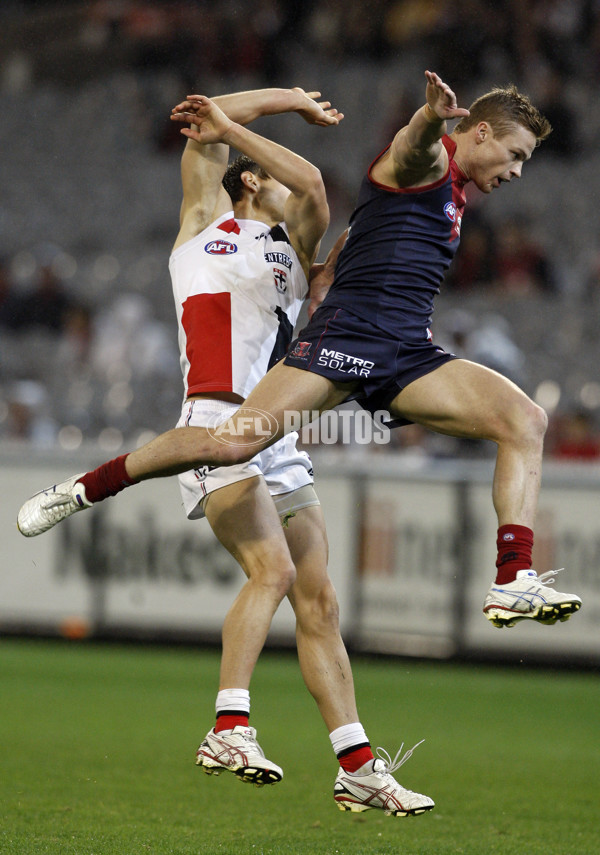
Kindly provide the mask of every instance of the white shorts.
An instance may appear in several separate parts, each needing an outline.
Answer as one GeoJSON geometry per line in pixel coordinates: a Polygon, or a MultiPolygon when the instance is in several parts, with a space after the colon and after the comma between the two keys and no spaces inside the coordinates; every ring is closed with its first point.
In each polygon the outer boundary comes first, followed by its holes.
{"type": "MultiPolygon", "coordinates": [[[[314,482],[312,464],[308,454],[296,449],[297,433],[292,432],[244,463],[218,467],[205,466],[178,475],[185,512],[190,520],[204,517],[203,500],[213,491],[248,478],[262,474],[272,497],[297,490],[314,482]]],[[[215,426],[225,421],[237,411],[240,405],[213,399],[202,399],[185,401],[177,427],[192,426],[196,427],[215,426]]]]}

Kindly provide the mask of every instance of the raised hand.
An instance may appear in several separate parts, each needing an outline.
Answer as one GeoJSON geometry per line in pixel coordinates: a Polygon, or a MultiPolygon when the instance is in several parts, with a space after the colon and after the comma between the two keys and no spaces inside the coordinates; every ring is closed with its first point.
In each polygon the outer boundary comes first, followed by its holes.
{"type": "Polygon", "coordinates": [[[175,106],[172,110],[170,118],[174,121],[195,125],[197,130],[188,127],[180,129],[182,134],[202,144],[218,143],[233,123],[215,103],[205,96],[199,95],[189,95],[186,100],[175,106]]]}
{"type": "Polygon", "coordinates": [[[441,79],[435,72],[425,71],[425,76],[427,80],[426,95],[426,100],[430,110],[441,120],[464,117],[469,115],[469,110],[457,107],[457,101],[455,93],[441,79]]]}
{"type": "Polygon", "coordinates": [[[307,93],[299,87],[294,87],[292,91],[297,93],[303,98],[303,103],[295,111],[310,124],[315,124],[321,126],[337,125],[345,116],[330,105],[332,104],[328,101],[317,101],[321,97],[321,93],[317,91],[307,93]]]}

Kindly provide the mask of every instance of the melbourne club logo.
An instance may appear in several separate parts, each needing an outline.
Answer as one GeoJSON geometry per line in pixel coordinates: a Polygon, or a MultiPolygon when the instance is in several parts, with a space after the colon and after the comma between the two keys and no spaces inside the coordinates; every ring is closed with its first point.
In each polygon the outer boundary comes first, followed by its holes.
{"type": "Polygon", "coordinates": [[[310,352],[311,346],[311,342],[302,341],[298,341],[288,356],[304,360],[308,358],[310,352]]]}
{"type": "Polygon", "coordinates": [[[223,240],[211,240],[204,248],[208,254],[217,255],[229,255],[237,252],[237,245],[223,240]]]}

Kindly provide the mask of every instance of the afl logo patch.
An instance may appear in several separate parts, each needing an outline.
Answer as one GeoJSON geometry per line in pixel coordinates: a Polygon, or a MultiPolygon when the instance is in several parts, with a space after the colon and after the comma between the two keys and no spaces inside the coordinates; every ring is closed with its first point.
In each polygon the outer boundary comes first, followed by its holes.
{"type": "Polygon", "coordinates": [[[457,211],[455,203],[449,200],[444,206],[444,212],[447,217],[451,222],[455,222],[456,218],[457,211]]]}
{"type": "Polygon", "coordinates": [[[219,255],[225,255],[237,253],[237,245],[231,243],[223,240],[212,240],[204,248],[208,254],[219,255]]]}
{"type": "Polygon", "coordinates": [[[515,539],[515,535],[512,533],[507,533],[503,535],[503,541],[508,542],[512,541],[515,539]]]}

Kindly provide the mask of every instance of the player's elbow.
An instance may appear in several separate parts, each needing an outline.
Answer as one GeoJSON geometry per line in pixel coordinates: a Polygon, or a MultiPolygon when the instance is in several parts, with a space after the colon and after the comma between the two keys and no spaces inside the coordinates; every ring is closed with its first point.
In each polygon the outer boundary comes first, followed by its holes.
{"type": "Polygon", "coordinates": [[[310,198],[315,205],[326,205],[326,194],[323,179],[320,170],[311,164],[307,164],[306,174],[304,184],[304,194],[310,198]]]}
{"type": "Polygon", "coordinates": [[[329,225],[330,219],[330,215],[325,188],[319,174],[319,181],[314,183],[310,191],[310,207],[312,210],[312,217],[317,228],[324,234],[329,225]]]}

